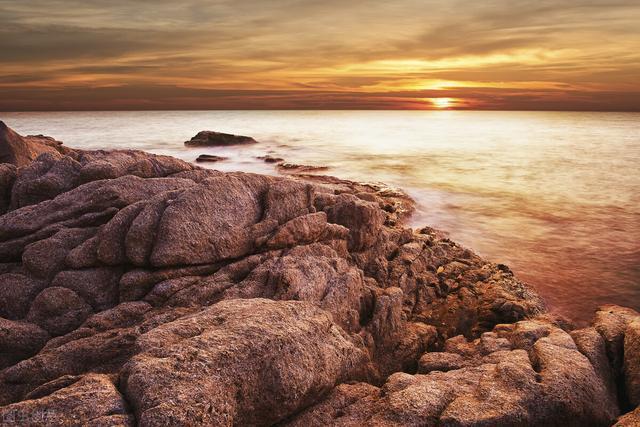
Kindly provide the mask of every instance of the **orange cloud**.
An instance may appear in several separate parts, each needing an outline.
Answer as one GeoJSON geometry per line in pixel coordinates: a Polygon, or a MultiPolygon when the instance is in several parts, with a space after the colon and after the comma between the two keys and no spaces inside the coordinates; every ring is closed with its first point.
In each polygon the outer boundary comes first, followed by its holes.
{"type": "Polygon", "coordinates": [[[145,2],[82,0],[37,0],[0,4],[0,110],[126,108],[434,108],[434,104],[423,100],[451,98],[448,108],[614,110],[640,110],[640,98],[632,96],[640,91],[640,40],[635,29],[640,18],[640,5],[633,2],[612,2],[601,0],[518,2],[496,0],[475,4],[460,0],[436,1],[401,0],[391,3],[366,4],[359,2],[280,0],[267,4],[257,1],[158,0],[151,9],[145,2]]]}

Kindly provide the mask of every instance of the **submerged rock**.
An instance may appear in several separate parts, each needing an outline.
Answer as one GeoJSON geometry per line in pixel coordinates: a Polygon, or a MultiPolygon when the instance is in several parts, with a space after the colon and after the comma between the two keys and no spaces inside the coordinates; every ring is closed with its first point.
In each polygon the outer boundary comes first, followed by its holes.
{"type": "Polygon", "coordinates": [[[226,160],[229,158],[225,157],[216,155],[201,154],[196,158],[196,162],[217,162],[226,160]]]}
{"type": "Polygon", "coordinates": [[[324,171],[330,169],[326,166],[321,166],[305,165],[290,163],[281,163],[283,162],[277,164],[277,168],[280,172],[291,173],[303,173],[324,171]]]}
{"type": "Polygon", "coordinates": [[[262,160],[266,163],[279,163],[284,162],[284,159],[282,158],[269,155],[265,155],[263,156],[257,156],[256,158],[260,160],[262,160]]]}
{"type": "Polygon", "coordinates": [[[210,131],[201,131],[188,141],[184,143],[187,146],[225,146],[257,143],[257,141],[251,137],[218,132],[210,131]]]}
{"type": "MultiPolygon", "coordinates": [[[[430,228],[414,230],[402,226],[414,203],[403,193],[378,184],[362,184],[319,175],[279,177],[201,169],[173,158],[134,151],[86,151],[66,149],[31,158],[23,156],[0,166],[1,201],[0,234],[0,420],[41,414],[49,418],[21,419],[29,425],[349,425],[610,425],[623,412],[630,411],[638,402],[638,313],[618,307],[602,307],[591,327],[572,331],[546,314],[541,298],[504,266],[489,263],[430,228]]],[[[37,142],[21,139],[30,154],[37,142]]]]}

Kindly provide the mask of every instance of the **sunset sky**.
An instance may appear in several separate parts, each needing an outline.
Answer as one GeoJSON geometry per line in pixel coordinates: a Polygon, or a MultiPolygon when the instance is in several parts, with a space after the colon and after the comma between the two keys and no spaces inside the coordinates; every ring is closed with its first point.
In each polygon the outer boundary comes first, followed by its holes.
{"type": "Polygon", "coordinates": [[[415,0],[375,1],[341,0],[184,0],[135,1],[123,0],[0,0],[0,111],[35,110],[116,109],[433,109],[454,108],[552,110],[640,110],[640,1],[549,1],[543,0],[451,1],[415,0]]]}

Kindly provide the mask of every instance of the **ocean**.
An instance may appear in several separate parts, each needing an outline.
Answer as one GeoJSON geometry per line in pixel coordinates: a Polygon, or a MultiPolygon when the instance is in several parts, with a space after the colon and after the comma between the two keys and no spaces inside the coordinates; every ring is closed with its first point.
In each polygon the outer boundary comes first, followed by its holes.
{"type": "Polygon", "coordinates": [[[640,309],[640,113],[554,112],[405,111],[157,111],[153,112],[86,112],[0,113],[0,119],[21,134],[48,134],[74,148],[99,149],[131,148],[172,155],[192,162],[200,154],[216,154],[229,157],[229,161],[201,165],[226,171],[235,170],[277,174],[275,167],[255,158],[267,154],[284,158],[287,162],[328,167],[324,173],[353,180],[383,182],[403,189],[417,201],[417,210],[409,225],[416,227],[427,225],[446,231],[451,238],[492,261],[508,264],[518,277],[536,288],[552,310],[584,323],[599,305],[613,303],[640,309]],[[261,143],[250,146],[222,148],[186,148],[183,143],[201,130],[213,130],[251,136],[261,143]]]}

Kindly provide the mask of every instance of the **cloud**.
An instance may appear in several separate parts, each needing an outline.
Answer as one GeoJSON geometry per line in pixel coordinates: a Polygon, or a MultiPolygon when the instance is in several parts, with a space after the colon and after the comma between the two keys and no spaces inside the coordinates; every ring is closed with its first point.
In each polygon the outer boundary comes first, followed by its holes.
{"type": "Polygon", "coordinates": [[[127,98],[127,105],[159,105],[168,87],[191,92],[174,106],[205,105],[198,93],[210,94],[212,90],[234,90],[223,99],[232,106],[279,105],[283,95],[289,104],[301,108],[314,108],[323,105],[401,106],[422,107],[419,96],[379,99],[386,92],[392,94],[399,89],[420,90],[434,81],[466,82],[456,95],[469,100],[465,105],[515,107],[524,105],[583,105],[590,110],[598,93],[619,94],[606,96],[606,109],[617,109],[616,98],[627,108],[638,109],[624,94],[639,91],[640,41],[636,27],[640,17],[638,2],[611,1],[491,0],[481,2],[421,0],[399,0],[395,2],[277,0],[267,3],[256,0],[127,1],[123,0],[33,0],[26,2],[0,0],[0,92],[4,109],[23,109],[38,106],[37,95],[49,90],[68,95],[64,108],[84,108],[93,102],[80,96],[95,96],[95,89],[112,88],[101,93],[105,101],[117,106],[123,102],[114,86],[138,93],[136,100],[127,98]],[[468,87],[474,83],[489,90],[501,84],[511,92],[498,98],[484,94],[484,101],[478,101],[468,87]],[[566,94],[565,104],[555,99],[561,93],[542,94],[536,90],[541,86],[565,87],[587,93],[582,98],[566,94]],[[260,98],[252,101],[245,95],[253,90],[263,91],[260,98]]]}

